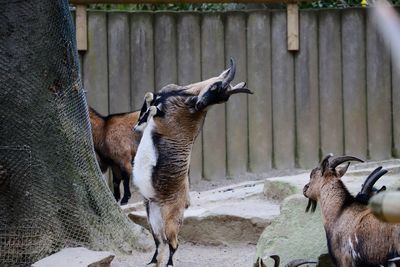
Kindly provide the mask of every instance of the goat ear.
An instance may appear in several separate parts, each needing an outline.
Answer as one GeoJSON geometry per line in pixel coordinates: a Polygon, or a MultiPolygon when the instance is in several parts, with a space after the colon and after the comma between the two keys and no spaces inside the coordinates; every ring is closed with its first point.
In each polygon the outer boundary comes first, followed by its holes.
{"type": "Polygon", "coordinates": [[[343,175],[347,172],[349,165],[350,167],[350,162],[347,162],[345,166],[343,167],[339,167],[337,168],[337,172],[339,176],[340,177],[345,176],[343,175]]]}

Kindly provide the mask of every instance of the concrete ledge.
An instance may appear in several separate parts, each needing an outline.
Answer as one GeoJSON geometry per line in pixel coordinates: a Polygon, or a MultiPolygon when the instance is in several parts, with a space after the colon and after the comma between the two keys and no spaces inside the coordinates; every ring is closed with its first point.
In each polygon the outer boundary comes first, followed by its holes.
{"type": "Polygon", "coordinates": [[[31,267],[109,267],[111,263],[115,256],[112,252],[92,251],[87,249],[83,247],[78,247],[76,248],[66,248],[31,265],[31,267]]]}

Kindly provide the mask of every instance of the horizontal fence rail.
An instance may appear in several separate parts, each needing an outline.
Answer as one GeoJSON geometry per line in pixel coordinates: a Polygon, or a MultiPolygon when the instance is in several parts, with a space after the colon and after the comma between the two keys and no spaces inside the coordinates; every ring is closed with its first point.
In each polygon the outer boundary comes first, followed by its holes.
{"type": "Polygon", "coordinates": [[[168,83],[188,84],[217,75],[227,66],[230,57],[235,58],[238,65],[235,82],[246,80],[254,95],[236,95],[226,104],[216,106],[210,109],[202,132],[197,139],[192,156],[191,169],[191,181],[221,179],[230,176],[239,176],[247,172],[262,173],[272,169],[310,168],[315,166],[322,156],[331,152],[335,154],[349,154],[366,159],[380,160],[400,156],[400,108],[400,74],[392,71],[390,54],[377,34],[368,11],[364,9],[349,9],[345,10],[301,10],[299,26],[300,38],[300,51],[294,52],[287,51],[286,28],[287,19],[286,11],[259,11],[214,13],[172,12],[142,12],[134,13],[89,11],[87,16],[88,22],[88,50],[82,56],[82,74],[90,105],[103,114],[132,111],[139,109],[145,92],[158,90],[168,83]]]}

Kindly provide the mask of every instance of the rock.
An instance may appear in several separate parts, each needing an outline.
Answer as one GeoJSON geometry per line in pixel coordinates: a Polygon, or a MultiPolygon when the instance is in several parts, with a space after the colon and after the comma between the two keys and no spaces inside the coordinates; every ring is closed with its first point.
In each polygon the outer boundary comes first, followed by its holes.
{"type": "Polygon", "coordinates": [[[324,230],[319,207],[314,214],[305,213],[305,209],[307,204],[307,199],[301,195],[292,195],[284,200],[281,207],[281,215],[274,220],[263,232],[258,242],[256,256],[254,260],[258,257],[262,257],[267,266],[273,266],[273,262],[268,256],[275,253],[281,257],[281,266],[287,264],[290,260],[304,258],[317,260],[321,254],[327,253],[327,248],[324,230]]]}
{"type": "MultiPolygon", "coordinates": [[[[184,222],[179,235],[180,240],[206,245],[223,245],[239,243],[250,243],[255,244],[262,232],[279,213],[279,203],[270,201],[263,196],[263,181],[252,181],[229,186],[202,192],[191,192],[191,205],[185,212],[184,222]]],[[[131,204],[127,209],[129,218],[136,223],[148,228],[145,211],[139,204],[131,204]]]]}
{"type": "Polygon", "coordinates": [[[92,251],[82,247],[78,247],[76,248],[66,248],[60,251],[33,264],[32,267],[109,267],[111,263],[115,256],[112,252],[92,251]]]}
{"type": "Polygon", "coordinates": [[[266,179],[264,184],[264,188],[263,192],[265,196],[269,199],[275,200],[278,201],[282,201],[287,197],[294,194],[299,193],[299,190],[294,186],[288,183],[279,181],[272,181],[268,179],[266,179]]]}

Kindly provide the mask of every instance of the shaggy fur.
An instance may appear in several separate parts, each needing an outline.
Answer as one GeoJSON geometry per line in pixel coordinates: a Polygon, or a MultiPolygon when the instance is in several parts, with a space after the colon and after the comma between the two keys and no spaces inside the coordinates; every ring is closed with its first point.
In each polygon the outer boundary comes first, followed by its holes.
{"type": "MultiPolygon", "coordinates": [[[[384,223],[378,220],[364,204],[358,202],[349,192],[343,183],[340,179],[345,173],[348,166],[341,168],[332,167],[329,161],[330,156],[328,156],[321,162],[320,166],[314,169],[310,177],[310,181],[303,189],[305,196],[313,201],[318,201],[321,207],[323,222],[326,234],[329,252],[336,266],[345,267],[349,267],[386,266],[388,260],[399,255],[400,249],[400,225],[384,223]]],[[[346,160],[359,160],[353,157],[346,160]]]]}
{"type": "Polygon", "coordinates": [[[148,142],[141,142],[135,159],[134,170],[134,182],[140,187],[147,190],[139,190],[144,195],[148,221],[150,225],[156,246],[156,251],[150,263],[151,266],[160,266],[163,247],[168,244],[170,253],[167,266],[173,266],[173,256],[178,247],[178,233],[183,221],[184,209],[189,205],[189,183],[188,176],[191,152],[195,140],[204,122],[207,110],[211,105],[226,102],[233,93],[251,93],[242,82],[233,88],[229,83],[233,78],[235,71],[235,66],[233,65],[219,76],[205,81],[185,86],[169,85],[161,89],[159,93],[152,95],[151,100],[147,99],[150,106],[146,111],[142,110],[139,123],[134,127],[138,131],[143,132],[143,138],[148,142]],[[144,160],[148,158],[155,158],[155,164],[149,164],[144,160]],[[148,174],[151,173],[151,180],[148,174]],[[148,190],[151,186],[152,190],[148,190]]]}

